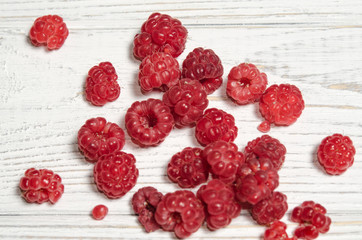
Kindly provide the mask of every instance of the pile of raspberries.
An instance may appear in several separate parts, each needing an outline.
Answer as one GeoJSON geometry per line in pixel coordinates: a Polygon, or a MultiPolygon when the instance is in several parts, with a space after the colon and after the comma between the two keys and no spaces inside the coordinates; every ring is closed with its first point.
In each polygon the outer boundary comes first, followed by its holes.
{"type": "MultiPolygon", "coordinates": [[[[140,32],[133,39],[133,56],[142,62],[139,67],[138,83],[143,94],[153,91],[163,92],[162,99],[150,99],[134,102],[127,111],[125,117],[125,128],[133,143],[145,148],[161,144],[174,128],[195,127],[195,138],[202,147],[187,147],[170,158],[166,171],[170,181],[183,188],[172,193],[163,194],[151,186],[140,188],[132,197],[132,207],[146,233],[158,230],[173,231],[178,238],[187,238],[205,223],[211,231],[227,227],[233,219],[239,216],[242,209],[248,210],[256,223],[267,226],[263,240],[316,239],[320,233],[327,233],[332,220],[323,206],[312,201],[306,201],[294,208],[290,220],[299,224],[291,238],[286,232],[286,224],[280,221],[288,210],[287,196],[281,192],[275,191],[279,184],[279,171],[284,163],[287,149],[279,140],[267,135],[263,135],[249,142],[242,152],[234,142],[238,133],[234,117],[221,109],[208,108],[209,102],[207,96],[222,86],[224,69],[220,59],[213,50],[199,47],[188,54],[181,66],[176,59],[185,49],[188,32],[179,20],[165,14],[153,13],[143,24],[140,32]],[[197,188],[196,194],[189,189],[197,188]]],[[[94,181],[99,191],[111,199],[117,199],[128,193],[136,184],[139,173],[134,155],[122,151],[125,144],[125,131],[115,123],[108,122],[104,117],[88,119],[78,132],[78,148],[88,162],[94,163],[94,181]]],[[[230,70],[227,79],[226,95],[236,104],[243,105],[258,102],[261,115],[265,119],[257,128],[262,132],[269,132],[272,123],[276,126],[288,126],[296,122],[305,107],[301,91],[293,84],[275,84],[268,87],[267,75],[250,63],[241,63],[230,70]]],[[[60,176],[47,169],[37,170],[33,168],[26,171],[19,185],[25,201],[40,203],[49,201],[53,203],[57,202],[65,190],[60,176]]],[[[117,99],[120,94],[117,72],[110,62],[102,62],[89,70],[85,85],[85,97],[93,106],[102,106],[117,99]]],[[[339,134],[334,134],[323,139],[318,149],[318,161],[328,174],[340,175],[353,165],[355,149],[350,138],[339,134]]],[[[61,17],[54,15],[37,18],[28,36],[34,46],[46,45],[49,50],[58,49],[62,46],[69,32],[61,17]]],[[[104,218],[108,211],[107,206],[99,205],[93,209],[93,217],[99,220],[104,218]]]]}

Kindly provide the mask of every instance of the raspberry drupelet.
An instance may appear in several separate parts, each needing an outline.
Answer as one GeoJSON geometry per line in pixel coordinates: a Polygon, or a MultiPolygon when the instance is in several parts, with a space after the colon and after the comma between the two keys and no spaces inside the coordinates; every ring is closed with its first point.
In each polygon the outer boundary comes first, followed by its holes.
{"type": "Polygon", "coordinates": [[[94,162],[98,161],[99,157],[103,155],[111,153],[122,149],[125,143],[125,134],[123,130],[115,123],[107,122],[105,118],[101,117],[98,117],[87,120],[85,124],[82,126],[78,132],[78,147],[88,162],[94,162]]]}
{"type": "Polygon", "coordinates": [[[35,46],[39,46],[43,45],[47,46],[48,50],[52,50],[59,49],[64,43],[69,34],[68,28],[61,17],[57,15],[48,15],[37,18],[34,23],[29,32],[29,36],[31,43],[35,46]]]}
{"type": "Polygon", "coordinates": [[[318,148],[317,154],[319,163],[325,170],[328,174],[333,175],[339,175],[345,172],[348,168],[352,166],[354,162],[354,156],[356,152],[355,148],[354,148],[352,140],[347,136],[343,136],[342,134],[334,134],[325,138],[324,138],[318,148]]]}
{"type": "Polygon", "coordinates": [[[258,101],[264,92],[268,83],[266,74],[259,71],[255,65],[246,63],[241,64],[232,68],[228,76],[227,89],[227,94],[236,104],[243,105],[257,101],[258,101]]]}
{"type": "Polygon", "coordinates": [[[127,131],[131,138],[133,142],[137,144],[142,147],[155,146],[161,143],[169,134],[173,128],[174,124],[174,119],[168,106],[167,106],[160,100],[151,98],[144,101],[139,102],[139,101],[134,102],[128,110],[125,117],[125,123],[127,131]]]}
{"type": "Polygon", "coordinates": [[[182,65],[182,75],[184,78],[188,78],[200,81],[203,86],[205,91],[208,95],[212,93],[220,87],[222,83],[223,67],[220,58],[215,54],[213,50],[209,49],[204,49],[200,47],[195,49],[188,54],[182,65]]]}
{"type": "Polygon", "coordinates": [[[278,221],[274,221],[269,228],[265,231],[263,240],[296,240],[298,239],[294,236],[290,238],[288,236],[287,231],[286,233],[287,226],[284,222],[278,221]]]}
{"type": "Polygon", "coordinates": [[[101,220],[105,218],[105,217],[108,213],[108,208],[104,205],[98,205],[94,207],[92,211],[92,215],[95,220],[101,220]]]}
{"type": "Polygon", "coordinates": [[[25,171],[25,176],[20,179],[19,188],[20,188],[22,197],[29,203],[38,203],[40,204],[48,201],[53,204],[57,202],[61,197],[64,192],[64,185],[62,184],[62,180],[60,176],[52,171],[47,169],[42,169],[38,170],[34,168],[31,168],[25,171]]]}
{"type": "Polygon", "coordinates": [[[164,52],[170,54],[175,58],[179,56],[184,50],[188,32],[179,20],[165,14],[154,13],[149,16],[148,20],[144,22],[141,28],[141,33],[137,34],[134,39],[133,44],[133,54],[137,59],[141,60],[147,56],[155,52],[164,52]]]}
{"type": "Polygon", "coordinates": [[[115,70],[114,66],[109,62],[100,62],[99,66],[95,66],[90,69],[86,80],[85,89],[85,93],[87,101],[88,101],[95,106],[102,106],[109,102],[115,101],[119,97],[120,93],[120,87],[117,81],[118,77],[115,70]]]}

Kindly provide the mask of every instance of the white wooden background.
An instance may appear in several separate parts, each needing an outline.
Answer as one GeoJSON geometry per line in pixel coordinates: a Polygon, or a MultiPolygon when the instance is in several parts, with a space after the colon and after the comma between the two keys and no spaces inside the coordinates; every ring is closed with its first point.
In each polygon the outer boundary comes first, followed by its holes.
{"type": "MultiPolygon", "coordinates": [[[[280,172],[280,185],[278,189],[288,196],[289,210],[284,219],[288,224],[290,233],[297,225],[287,220],[291,209],[305,200],[313,200],[324,205],[333,221],[330,232],[319,239],[362,239],[362,166],[361,162],[362,140],[362,24],[362,0],[307,0],[301,1],[281,0],[275,1],[263,0],[243,1],[185,0],[119,1],[75,0],[52,1],[0,0],[0,217],[0,239],[173,239],[173,233],[158,231],[147,235],[141,228],[131,210],[130,198],[137,189],[151,184],[164,193],[178,189],[165,175],[165,168],[171,156],[185,147],[198,145],[194,138],[194,129],[174,130],[160,147],[140,149],[131,142],[128,136],[124,150],[135,154],[140,174],[137,184],[129,194],[118,200],[109,200],[96,190],[92,174],[93,165],[85,161],[77,149],[77,131],[88,118],[101,116],[124,127],[124,114],[132,102],[150,97],[161,98],[161,94],[155,93],[145,96],[141,94],[136,79],[139,62],[134,60],[131,54],[132,42],[134,36],[151,13],[156,11],[176,17],[187,27],[189,34],[185,51],[178,59],[180,64],[190,51],[199,46],[213,49],[221,58],[225,69],[224,80],[233,66],[246,61],[255,64],[268,75],[269,83],[292,83],[300,88],[305,99],[306,107],[301,117],[293,126],[273,128],[269,134],[284,143],[288,151],[285,164],[280,172]],[[57,204],[27,204],[19,195],[18,182],[25,170],[31,167],[48,168],[60,174],[65,185],[65,193],[57,204]],[[323,138],[336,132],[351,136],[357,151],[354,166],[341,176],[336,177],[325,175],[314,162],[316,148],[323,138]],[[116,68],[122,92],[119,99],[102,107],[93,107],[84,99],[83,88],[87,71],[101,61],[111,61],[116,68]],[[58,14],[63,17],[71,33],[60,51],[47,52],[44,48],[36,48],[29,44],[27,36],[33,22],[37,17],[48,14],[58,14]],[[89,216],[92,209],[97,203],[109,206],[109,215],[102,221],[95,221],[89,216]]],[[[261,120],[257,105],[237,106],[225,97],[225,84],[210,97],[210,107],[222,108],[235,116],[239,132],[236,143],[242,150],[247,142],[261,135],[256,129],[261,120]]],[[[226,228],[211,233],[205,226],[189,239],[259,239],[265,228],[255,224],[247,212],[243,213],[226,228]]]]}

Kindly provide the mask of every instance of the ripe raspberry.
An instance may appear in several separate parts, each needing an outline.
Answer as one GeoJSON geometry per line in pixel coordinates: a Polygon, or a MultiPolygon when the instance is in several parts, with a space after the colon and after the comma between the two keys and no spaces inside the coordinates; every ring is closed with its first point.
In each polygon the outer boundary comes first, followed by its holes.
{"type": "Polygon", "coordinates": [[[94,165],[94,180],[97,186],[98,190],[104,193],[108,198],[113,199],[119,198],[125,195],[129,191],[133,188],[136,183],[139,174],[138,170],[135,165],[136,161],[135,157],[131,154],[126,153],[121,151],[117,151],[110,154],[104,155],[100,157],[98,162],[94,165]]]}
{"type": "Polygon", "coordinates": [[[287,200],[287,196],[280,192],[273,192],[271,196],[270,197],[260,201],[252,207],[252,211],[251,212],[254,219],[258,224],[263,225],[268,225],[274,221],[277,220],[281,219],[285,214],[288,208],[287,200]]]}
{"type": "Polygon", "coordinates": [[[30,30],[29,35],[31,42],[34,46],[39,46],[43,45],[47,46],[48,50],[52,50],[59,49],[64,43],[69,34],[68,29],[62,18],[56,15],[48,15],[37,18],[34,23],[30,30]]]}
{"type": "Polygon", "coordinates": [[[141,33],[136,35],[133,42],[134,46],[133,51],[135,58],[141,60],[147,56],[155,52],[164,52],[170,54],[175,58],[179,56],[184,50],[187,36],[187,31],[186,29],[179,20],[171,17],[169,15],[157,13],[152,13],[147,21],[142,24],[141,33]]]}
{"type": "Polygon", "coordinates": [[[177,238],[184,238],[188,237],[199,229],[203,223],[205,218],[205,214],[203,205],[201,201],[191,191],[185,190],[180,190],[173,193],[167,193],[158,204],[155,215],[156,222],[166,231],[174,231],[177,238]]]}
{"type": "Polygon", "coordinates": [[[187,147],[180,152],[176,153],[172,158],[168,165],[167,173],[170,180],[178,184],[182,188],[192,188],[198,185],[207,181],[209,173],[208,166],[205,160],[202,156],[202,149],[196,148],[187,147]]]}
{"type": "Polygon", "coordinates": [[[207,95],[203,89],[202,85],[198,81],[185,78],[180,80],[177,84],[169,89],[163,96],[163,101],[171,110],[174,117],[176,126],[180,128],[186,126],[195,126],[196,122],[202,115],[204,111],[207,107],[209,102],[207,98],[207,95]]]}
{"type": "Polygon", "coordinates": [[[61,197],[64,192],[64,186],[61,181],[62,181],[60,176],[52,171],[47,169],[42,169],[38,170],[31,168],[25,171],[25,176],[20,179],[19,188],[20,186],[22,196],[27,202],[32,203],[43,203],[49,201],[53,204],[57,202],[61,197]]]}
{"type": "Polygon", "coordinates": [[[260,159],[253,158],[255,159],[248,159],[245,164],[241,166],[240,170],[239,170],[236,182],[236,195],[237,199],[241,202],[248,202],[253,205],[264,199],[269,197],[274,189],[279,185],[279,176],[276,170],[273,166],[270,160],[264,158],[260,159]]]}
{"type": "Polygon", "coordinates": [[[108,208],[104,205],[98,205],[94,207],[92,211],[92,215],[95,220],[101,220],[105,218],[105,217],[108,213],[108,208]]]}
{"type": "Polygon", "coordinates": [[[163,194],[159,192],[155,188],[151,187],[143,187],[136,192],[133,196],[132,200],[132,204],[134,212],[139,215],[138,218],[139,221],[143,226],[147,232],[151,232],[156,230],[160,228],[159,224],[155,220],[154,216],[158,203],[162,200],[163,194]]]}
{"type": "Polygon", "coordinates": [[[203,116],[197,121],[196,126],[195,134],[198,141],[203,147],[210,143],[214,142],[218,140],[223,140],[229,142],[233,142],[237,135],[238,129],[235,125],[235,120],[232,115],[227,113],[222,110],[214,108],[210,108],[205,111],[203,116]]]}
{"type": "Polygon", "coordinates": [[[152,89],[159,89],[162,91],[166,91],[178,82],[180,78],[181,74],[177,60],[169,54],[161,52],[156,52],[151,55],[149,55],[143,59],[141,64],[139,68],[139,74],[138,76],[139,80],[139,84],[141,88],[142,92],[146,93],[152,91],[152,89]]]}
{"type": "Polygon", "coordinates": [[[245,148],[245,155],[246,159],[251,158],[259,158],[257,159],[264,158],[269,159],[272,163],[275,169],[279,170],[284,162],[285,158],[286,150],[285,146],[277,139],[270,137],[272,136],[266,135],[262,135],[262,136],[257,138],[250,142],[249,141],[247,145],[245,148]]]}
{"type": "Polygon", "coordinates": [[[168,136],[172,129],[174,125],[174,120],[169,108],[160,100],[151,98],[144,101],[139,102],[139,101],[134,102],[128,110],[125,117],[126,128],[128,133],[132,139],[132,141],[141,146],[154,146],[160,144],[168,136]]]}
{"type": "Polygon", "coordinates": [[[221,61],[217,55],[215,54],[213,50],[209,49],[204,49],[200,47],[195,49],[188,54],[182,65],[182,75],[184,78],[188,78],[200,81],[203,86],[205,91],[208,95],[212,93],[220,87],[222,83],[223,67],[221,61]]]}
{"type": "Polygon", "coordinates": [[[298,239],[294,236],[291,238],[289,238],[287,232],[286,234],[286,229],[287,227],[285,223],[280,221],[276,221],[271,224],[271,225],[265,232],[264,236],[264,240],[296,240],[298,239]]]}
{"type": "Polygon", "coordinates": [[[103,117],[98,117],[87,120],[85,124],[81,127],[78,133],[78,148],[86,158],[86,160],[90,162],[94,162],[98,161],[99,157],[103,155],[111,153],[122,149],[125,143],[125,136],[124,132],[117,124],[108,122],[103,117]]]}
{"type": "Polygon", "coordinates": [[[114,66],[109,62],[100,62],[99,66],[95,66],[90,69],[86,80],[85,89],[86,99],[94,105],[97,106],[102,106],[109,102],[115,101],[119,97],[120,93],[120,87],[117,81],[118,76],[117,75],[114,66]]]}
{"type": "Polygon", "coordinates": [[[352,140],[348,136],[344,136],[340,134],[334,134],[331,136],[329,136],[323,139],[318,149],[318,158],[319,162],[323,167],[328,174],[335,175],[339,175],[346,171],[350,167],[353,165],[354,160],[354,156],[356,152],[352,140]]]}
{"type": "Polygon", "coordinates": [[[265,73],[260,73],[260,72],[255,65],[246,63],[241,64],[232,68],[228,76],[227,89],[227,95],[233,99],[237,104],[242,105],[258,101],[264,92],[266,88],[267,84],[267,77],[265,73]]]}
{"type": "MultiPolygon", "coordinates": [[[[259,106],[259,110],[261,114],[266,120],[267,122],[272,123],[279,126],[287,126],[293,124],[298,119],[302,112],[304,108],[304,103],[302,95],[299,89],[294,85],[286,84],[282,84],[278,85],[274,84],[267,89],[260,99],[259,106]]],[[[262,124],[266,125],[264,122],[262,124]]]]}
{"type": "Polygon", "coordinates": [[[231,186],[228,185],[217,179],[212,180],[206,185],[201,186],[197,193],[198,198],[202,200],[205,205],[207,226],[211,230],[216,230],[228,226],[233,218],[235,218],[240,215],[241,210],[241,206],[237,202],[234,197],[234,192],[231,186]]]}
{"type": "Polygon", "coordinates": [[[222,140],[217,141],[207,145],[203,152],[203,156],[206,160],[210,166],[210,171],[213,175],[213,178],[217,178],[227,184],[231,184],[235,181],[237,172],[244,163],[244,155],[238,151],[238,147],[233,143],[226,142],[222,140]]]}

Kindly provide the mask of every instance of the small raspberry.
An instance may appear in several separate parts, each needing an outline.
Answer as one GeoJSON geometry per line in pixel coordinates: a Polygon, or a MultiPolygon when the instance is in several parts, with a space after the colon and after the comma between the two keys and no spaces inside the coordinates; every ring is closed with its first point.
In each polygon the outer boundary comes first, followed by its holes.
{"type": "Polygon", "coordinates": [[[136,161],[135,157],[131,154],[126,153],[121,151],[117,151],[107,155],[102,155],[97,162],[94,167],[94,180],[97,186],[98,190],[104,193],[108,198],[113,199],[119,198],[125,195],[129,191],[133,188],[136,183],[139,174],[138,170],[135,165],[136,161]]]}
{"type": "Polygon", "coordinates": [[[169,108],[160,100],[151,98],[144,101],[139,102],[139,101],[134,102],[128,110],[125,117],[126,128],[128,133],[132,139],[132,141],[141,146],[154,146],[160,144],[168,136],[172,129],[174,125],[174,120],[169,108]]]}
{"type": "Polygon", "coordinates": [[[250,142],[249,141],[247,145],[245,148],[245,155],[246,159],[251,158],[265,158],[269,159],[272,163],[275,169],[279,170],[284,162],[285,158],[286,150],[285,146],[277,139],[270,137],[272,136],[266,135],[262,135],[262,136],[257,138],[250,142]]]}
{"type": "Polygon", "coordinates": [[[48,15],[37,18],[34,23],[30,30],[29,35],[31,42],[34,46],[39,46],[43,45],[47,46],[48,50],[52,50],[59,49],[64,43],[69,34],[68,29],[62,18],[56,15],[48,15]]]}
{"type": "Polygon", "coordinates": [[[184,238],[188,237],[199,229],[203,223],[205,218],[204,208],[202,202],[197,198],[193,192],[186,190],[180,190],[173,193],[167,193],[158,204],[155,215],[156,222],[166,231],[174,231],[176,237],[180,238],[184,238]]]}
{"type": "Polygon", "coordinates": [[[222,83],[223,67],[220,58],[215,54],[213,50],[209,49],[204,49],[200,47],[195,49],[188,54],[182,65],[182,75],[184,78],[188,78],[200,81],[203,86],[205,91],[208,95],[212,93],[220,87],[222,83]]]}
{"type": "Polygon", "coordinates": [[[234,192],[232,188],[228,185],[217,179],[212,180],[206,185],[201,186],[197,193],[198,198],[202,200],[205,205],[207,225],[210,230],[216,230],[228,226],[233,218],[235,218],[240,215],[241,210],[241,206],[237,202],[234,197],[234,192]]]}
{"type": "Polygon", "coordinates": [[[198,185],[207,181],[209,173],[207,164],[205,160],[202,156],[202,149],[196,148],[187,147],[180,152],[176,153],[172,158],[168,165],[167,172],[168,176],[171,181],[176,183],[182,188],[192,188],[198,185]]]}
{"type": "Polygon", "coordinates": [[[232,115],[227,113],[222,110],[214,108],[210,108],[205,111],[203,116],[197,121],[196,126],[195,134],[198,141],[203,147],[210,143],[214,142],[218,140],[223,140],[229,142],[233,142],[237,135],[238,129],[235,125],[235,120],[232,115]]]}
{"type": "Polygon", "coordinates": [[[152,89],[158,89],[162,91],[166,91],[167,90],[178,82],[180,78],[181,74],[177,60],[169,54],[161,52],[156,52],[151,55],[149,55],[143,59],[141,64],[139,68],[139,75],[138,73],[139,82],[142,92],[146,93],[152,91],[152,89]]]}
{"type": "Polygon", "coordinates": [[[204,111],[207,107],[209,102],[207,98],[207,95],[203,89],[202,85],[198,81],[185,78],[180,80],[177,84],[169,89],[163,96],[163,101],[171,110],[174,117],[176,126],[180,128],[186,126],[195,126],[196,122],[202,115],[204,111]]]}
{"type": "Polygon", "coordinates": [[[286,232],[287,225],[283,222],[279,221],[276,221],[271,224],[271,225],[265,232],[264,236],[264,240],[296,240],[298,239],[294,236],[291,238],[289,238],[287,233],[286,232]]]}
{"type": "Polygon", "coordinates": [[[348,136],[344,136],[340,134],[334,134],[331,136],[329,136],[323,139],[318,149],[318,154],[317,152],[319,162],[323,167],[328,174],[335,175],[339,175],[345,172],[348,168],[352,166],[354,162],[354,156],[356,152],[352,140],[348,136]]]}
{"type": "Polygon", "coordinates": [[[120,93],[120,87],[117,81],[118,76],[117,75],[114,66],[109,62],[100,62],[99,66],[95,66],[90,69],[86,80],[85,89],[86,99],[94,105],[97,106],[102,106],[109,102],[115,101],[119,97],[120,93]]]}
{"type": "Polygon", "coordinates": [[[267,84],[267,77],[265,73],[260,73],[260,72],[255,65],[246,63],[241,64],[232,68],[228,76],[227,89],[227,95],[233,99],[237,104],[242,105],[258,101],[264,92],[266,88],[267,84]]]}
{"type": "Polygon", "coordinates": [[[98,117],[87,120],[85,124],[81,127],[78,133],[78,148],[86,158],[86,160],[90,162],[94,162],[98,161],[99,157],[103,155],[111,153],[122,149],[125,143],[125,136],[124,132],[117,124],[108,122],[103,117],[98,117]]]}
{"type": "Polygon", "coordinates": [[[187,36],[187,31],[186,29],[179,20],[171,17],[169,15],[157,13],[152,13],[147,21],[142,24],[141,33],[136,35],[134,39],[133,46],[133,53],[136,59],[141,60],[147,56],[155,52],[164,52],[170,54],[174,57],[178,57],[184,50],[187,36]]]}
{"type": "Polygon", "coordinates": [[[32,203],[43,203],[49,201],[53,204],[57,202],[61,197],[64,192],[64,185],[62,184],[62,180],[60,176],[52,171],[47,169],[42,169],[38,170],[31,168],[25,171],[25,176],[20,179],[19,187],[20,187],[22,196],[27,202],[32,203]]]}
{"type": "Polygon", "coordinates": [[[244,163],[244,155],[238,151],[238,147],[233,143],[226,142],[221,140],[208,144],[203,151],[203,156],[206,160],[210,166],[210,171],[213,175],[213,178],[217,178],[227,184],[230,184],[235,181],[237,173],[239,169],[244,163]]]}
{"type": "Polygon", "coordinates": [[[145,229],[146,232],[152,232],[160,228],[159,224],[155,220],[154,216],[158,203],[162,200],[163,194],[159,192],[155,188],[151,187],[143,187],[136,192],[133,196],[132,200],[132,204],[134,212],[139,215],[138,219],[145,229]]]}
{"type": "Polygon", "coordinates": [[[98,205],[94,207],[92,211],[92,215],[95,220],[101,220],[105,218],[105,217],[108,213],[108,208],[104,205],[98,205]]]}

